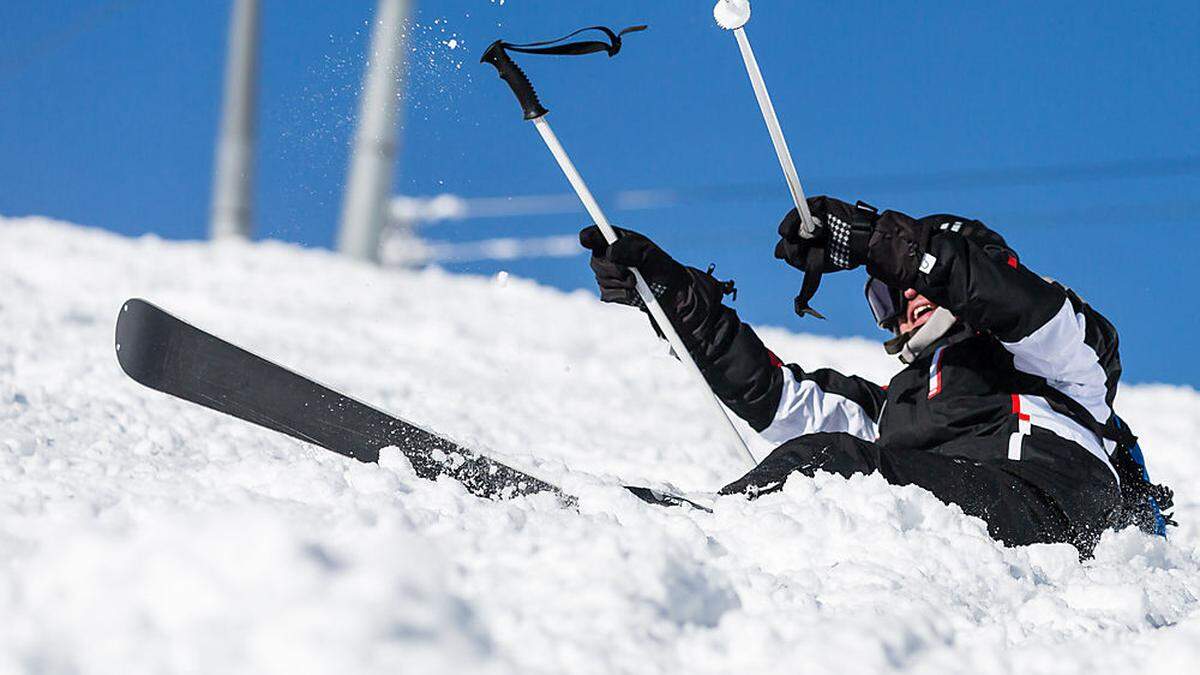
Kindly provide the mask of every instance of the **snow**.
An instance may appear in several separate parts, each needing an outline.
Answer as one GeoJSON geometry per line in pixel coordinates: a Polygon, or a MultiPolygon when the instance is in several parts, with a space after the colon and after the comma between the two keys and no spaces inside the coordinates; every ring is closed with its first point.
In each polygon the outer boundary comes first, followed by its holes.
{"type": "Polygon", "coordinates": [[[719,26],[724,29],[731,30],[743,27],[749,20],[751,13],[749,0],[717,0],[713,10],[714,18],[719,26]]]}
{"type": "MultiPolygon", "coordinates": [[[[1200,393],[1188,387],[1125,385],[1117,405],[1142,438],[1155,476],[1177,488],[1179,526],[1169,542],[1131,532],[1106,535],[1093,561],[1082,563],[1067,545],[1006,548],[989,539],[982,524],[916,488],[890,487],[876,477],[792,479],[783,492],[752,502],[722,497],[712,513],[647,507],[614,486],[621,481],[712,490],[745,470],[734,451],[721,446],[720,423],[636,312],[506,275],[489,278],[381,270],[285,244],[186,243],[133,239],[38,218],[0,220],[0,673],[678,672],[1191,672],[1200,658],[1200,507],[1200,393]],[[120,374],[112,351],[113,323],[122,300],[140,295],[261,354],[567,487],[581,497],[579,512],[559,507],[546,495],[500,503],[473,499],[453,482],[418,480],[400,453],[386,450],[379,465],[363,465],[142,388],[120,374]]],[[[873,341],[826,339],[763,328],[763,339],[785,358],[886,379],[895,367],[873,341]]]]}

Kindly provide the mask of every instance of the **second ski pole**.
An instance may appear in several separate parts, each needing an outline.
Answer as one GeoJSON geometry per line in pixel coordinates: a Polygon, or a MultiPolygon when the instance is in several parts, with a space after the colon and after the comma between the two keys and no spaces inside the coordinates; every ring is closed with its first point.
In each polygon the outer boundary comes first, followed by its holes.
{"type": "MultiPolygon", "coordinates": [[[[800,233],[803,238],[812,238],[816,230],[798,174],[765,82],[745,29],[745,25],[750,19],[751,12],[749,0],[717,0],[713,12],[714,18],[720,27],[734,33],[757,101],[795,206],[801,221],[800,233]]],[[[823,315],[808,304],[817,291],[821,280],[824,255],[824,246],[812,246],[809,250],[802,287],[795,299],[795,313],[800,316],[810,315],[823,319],[823,315]]]]}

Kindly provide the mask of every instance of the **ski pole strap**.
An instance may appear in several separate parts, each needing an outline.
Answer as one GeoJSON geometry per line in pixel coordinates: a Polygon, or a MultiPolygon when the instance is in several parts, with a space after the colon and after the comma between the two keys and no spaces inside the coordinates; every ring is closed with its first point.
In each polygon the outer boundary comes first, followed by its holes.
{"type": "Polygon", "coordinates": [[[518,44],[497,40],[488,47],[481,58],[481,63],[489,63],[496,68],[501,78],[507,82],[522,108],[526,121],[543,117],[548,111],[541,103],[530,80],[508,53],[509,51],[537,55],[584,55],[604,51],[610,58],[620,52],[624,35],[645,30],[647,25],[631,26],[617,32],[603,26],[593,26],[580,29],[562,37],[546,41],[518,44]],[[608,40],[586,40],[568,41],[572,38],[588,31],[597,31],[603,34],[608,40]]]}
{"type": "Polygon", "coordinates": [[[825,246],[814,246],[809,248],[805,263],[805,270],[804,277],[800,291],[794,300],[794,311],[799,316],[811,315],[820,319],[826,319],[821,313],[811,307],[809,303],[818,290],[824,269],[825,246]]]}
{"type": "Polygon", "coordinates": [[[521,44],[502,43],[505,50],[531,54],[556,55],[584,55],[604,51],[610,58],[618,54],[622,46],[622,37],[628,33],[644,31],[649,26],[639,25],[626,28],[616,32],[604,26],[594,26],[582,28],[562,37],[551,40],[521,44]],[[596,40],[583,40],[571,42],[565,41],[588,31],[599,31],[608,38],[607,42],[596,40]]]}

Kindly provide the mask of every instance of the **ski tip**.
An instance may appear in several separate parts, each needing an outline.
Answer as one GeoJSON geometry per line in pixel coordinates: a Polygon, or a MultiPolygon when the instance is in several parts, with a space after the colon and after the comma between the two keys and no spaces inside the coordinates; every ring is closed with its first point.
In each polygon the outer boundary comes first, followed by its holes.
{"type": "Polygon", "coordinates": [[[656,489],[638,486],[626,486],[624,488],[638,498],[649,504],[661,506],[684,506],[712,514],[713,509],[683,496],[664,492],[656,489]]]}
{"type": "Polygon", "coordinates": [[[155,323],[153,319],[156,308],[145,300],[138,298],[131,298],[122,304],[118,314],[115,331],[114,347],[119,365],[128,376],[145,385],[151,379],[153,362],[152,357],[154,350],[150,347],[156,342],[153,338],[155,323]]]}

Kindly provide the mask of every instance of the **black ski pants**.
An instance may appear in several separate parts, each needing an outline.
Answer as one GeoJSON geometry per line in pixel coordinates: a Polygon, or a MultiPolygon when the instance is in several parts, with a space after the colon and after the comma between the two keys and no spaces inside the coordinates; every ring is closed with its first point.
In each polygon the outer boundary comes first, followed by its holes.
{"type": "Polygon", "coordinates": [[[889,484],[921,486],[945,503],[957,504],[966,514],[984,519],[992,537],[1010,546],[1044,542],[1064,542],[1074,544],[1084,556],[1090,555],[1101,533],[1108,525],[1118,497],[1116,482],[1101,462],[1073,443],[1063,443],[1079,450],[1074,463],[1083,462],[1088,471],[1063,472],[1061,457],[1051,467],[915,450],[886,450],[877,445],[844,433],[816,433],[795,438],[779,447],[743,477],[721,489],[721,494],[745,493],[752,498],[781,489],[786,478],[795,471],[811,477],[817,470],[844,475],[879,473],[889,484]]]}

